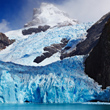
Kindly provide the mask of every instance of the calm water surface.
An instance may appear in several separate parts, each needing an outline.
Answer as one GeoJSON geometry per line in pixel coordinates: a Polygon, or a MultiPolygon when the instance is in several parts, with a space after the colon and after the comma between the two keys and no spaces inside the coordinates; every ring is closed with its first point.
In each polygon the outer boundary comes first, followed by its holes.
{"type": "Polygon", "coordinates": [[[110,105],[108,104],[0,104],[0,110],[110,110],[110,105]]]}

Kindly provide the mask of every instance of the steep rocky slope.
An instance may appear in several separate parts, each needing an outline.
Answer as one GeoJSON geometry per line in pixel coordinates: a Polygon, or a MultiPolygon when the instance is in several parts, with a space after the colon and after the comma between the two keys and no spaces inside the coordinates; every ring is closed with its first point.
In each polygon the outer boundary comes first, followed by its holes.
{"type": "Polygon", "coordinates": [[[86,58],[85,65],[85,70],[86,74],[87,74],[96,81],[103,86],[101,87],[103,88],[107,88],[105,87],[110,86],[110,19],[109,19],[104,28],[102,32],[102,34],[98,43],[94,49],[92,51],[87,59],[86,58]]]}
{"type": "Polygon", "coordinates": [[[72,56],[77,55],[84,55],[89,53],[93,48],[98,43],[100,35],[102,34],[102,31],[106,22],[107,22],[110,17],[110,13],[108,13],[105,15],[98,21],[89,29],[86,31],[88,32],[87,37],[84,41],[79,43],[80,44],[76,44],[78,45],[74,48],[73,49],[70,53],[67,53],[65,52],[69,49],[66,49],[62,50],[61,57],[62,60],[63,58],[72,56]]]}

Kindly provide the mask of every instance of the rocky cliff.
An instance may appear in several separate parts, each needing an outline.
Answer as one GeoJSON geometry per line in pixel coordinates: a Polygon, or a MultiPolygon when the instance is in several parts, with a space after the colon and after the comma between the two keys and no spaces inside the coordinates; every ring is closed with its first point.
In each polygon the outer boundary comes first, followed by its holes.
{"type": "Polygon", "coordinates": [[[105,26],[103,30],[100,38],[98,44],[94,48],[87,59],[86,58],[85,65],[85,70],[86,74],[87,74],[96,81],[103,86],[101,87],[103,88],[107,88],[105,87],[110,86],[110,19],[109,19],[105,26]]]}
{"type": "Polygon", "coordinates": [[[89,53],[90,53],[91,50],[95,47],[99,40],[99,38],[102,33],[102,31],[106,22],[107,22],[110,17],[110,13],[108,13],[105,15],[91,27],[91,28],[87,30],[87,34],[88,33],[86,37],[88,37],[82,42],[81,42],[78,44],[77,45],[74,50],[74,47],[72,52],[71,50],[71,53],[67,54],[67,52],[65,55],[65,51],[67,51],[67,49],[63,50],[62,49],[61,58],[62,60],[63,58],[72,56],[77,55],[85,55],[89,53]]]}

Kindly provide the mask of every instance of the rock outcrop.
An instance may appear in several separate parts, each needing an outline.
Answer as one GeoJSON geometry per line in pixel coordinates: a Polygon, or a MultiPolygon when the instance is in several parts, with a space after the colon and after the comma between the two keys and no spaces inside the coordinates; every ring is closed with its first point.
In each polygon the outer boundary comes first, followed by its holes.
{"type": "Polygon", "coordinates": [[[24,29],[22,32],[23,35],[28,35],[34,33],[38,33],[42,31],[45,32],[46,30],[50,28],[50,26],[46,25],[42,26],[38,26],[38,28],[34,28],[24,29]]]}
{"type": "Polygon", "coordinates": [[[110,12],[105,15],[98,21],[89,29],[87,31],[88,35],[87,33],[87,38],[82,42],[81,42],[78,44],[77,45],[75,49],[74,48],[72,52],[68,54],[63,51],[62,51],[61,55],[61,59],[62,59],[66,57],[70,57],[76,55],[85,55],[89,53],[90,53],[91,50],[95,47],[99,40],[100,35],[102,34],[102,29],[103,31],[104,26],[110,17],[110,12]]]}
{"type": "Polygon", "coordinates": [[[103,90],[104,89],[108,86],[110,86],[110,19],[109,19],[104,28],[100,37],[100,39],[97,45],[94,47],[89,56],[86,60],[85,63],[85,70],[86,74],[87,74],[101,85],[102,85],[103,90]]]}
{"type": "Polygon", "coordinates": [[[64,38],[60,41],[62,42],[58,44],[53,44],[50,46],[44,47],[44,51],[46,51],[40,56],[36,57],[36,60],[35,58],[34,62],[39,63],[43,61],[45,59],[50,57],[54,54],[61,51],[62,48],[67,45],[68,41],[66,38],[64,38]]]}
{"type": "Polygon", "coordinates": [[[7,48],[5,47],[8,46],[14,42],[16,40],[9,40],[8,38],[5,34],[1,33],[0,34],[0,50],[7,48]]]}

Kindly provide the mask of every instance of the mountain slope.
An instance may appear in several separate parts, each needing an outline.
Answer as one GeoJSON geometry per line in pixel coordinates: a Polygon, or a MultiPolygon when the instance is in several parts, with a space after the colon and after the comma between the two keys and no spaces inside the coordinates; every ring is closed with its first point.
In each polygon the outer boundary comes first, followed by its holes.
{"type": "MultiPolygon", "coordinates": [[[[12,34],[12,30],[11,33],[9,31],[7,35],[14,36],[13,38],[15,38],[15,36],[20,39],[16,39],[16,42],[8,47],[4,50],[0,52],[0,60],[8,62],[6,61],[8,61],[24,65],[37,65],[35,66],[41,65],[33,62],[36,57],[41,55],[44,51],[43,48],[52,44],[62,43],[61,42],[61,41],[64,37],[65,38],[69,40],[74,39],[74,41],[78,41],[77,43],[85,39],[86,30],[90,27],[90,24],[86,23],[88,24],[79,24],[71,26],[67,26],[59,28],[55,28],[47,30],[46,32],[42,32],[37,34],[33,34],[29,36],[25,37],[20,37],[21,35],[19,37],[19,30],[14,32],[13,33],[15,34],[12,34]]],[[[59,56],[61,55],[55,54],[58,56],[54,56],[58,59],[56,60],[60,60],[59,56]]],[[[53,61],[48,58],[48,60],[52,62],[53,61]]],[[[52,58],[54,57],[49,57],[52,58]]],[[[41,64],[43,65],[45,64],[41,64]]]]}
{"type": "Polygon", "coordinates": [[[73,25],[78,23],[74,20],[68,17],[68,15],[64,12],[60,10],[52,4],[44,3],[42,3],[39,9],[34,9],[33,13],[33,17],[32,21],[26,24],[25,25],[24,27],[36,26],[43,25],[48,25],[52,27],[58,25],[73,25]]]}
{"type": "Polygon", "coordinates": [[[86,36],[86,31],[91,25],[91,23],[86,23],[78,24],[72,19],[67,16],[67,14],[60,10],[52,4],[50,4],[42,3],[40,8],[38,9],[34,9],[34,14],[33,21],[25,28],[13,31],[8,32],[4,33],[10,38],[8,39],[15,39],[16,41],[16,42],[8,47],[4,50],[0,52],[0,60],[7,62],[13,62],[18,64],[36,66],[43,66],[50,63],[60,60],[60,53],[63,47],[64,47],[67,45],[65,44],[70,45],[71,40],[74,40],[75,44],[73,45],[75,46],[80,42],[85,39],[86,39],[85,34],[86,36]],[[63,44],[61,40],[66,39],[67,42],[63,44]],[[35,61],[36,63],[32,62],[35,61]],[[44,55],[45,53],[45,57],[44,55]],[[39,59],[40,57],[40,61],[39,59]]]}
{"type": "Polygon", "coordinates": [[[106,23],[110,17],[110,12],[105,15],[93,25],[92,26],[91,28],[87,30],[88,35],[87,33],[87,39],[86,39],[82,42],[81,42],[78,44],[77,44],[76,48],[73,48],[70,53],[66,53],[67,50],[66,49],[62,51],[61,59],[63,59],[63,58],[72,56],[77,55],[84,55],[89,54],[89,53],[98,42],[101,34],[102,34],[102,31],[106,23]]]}

